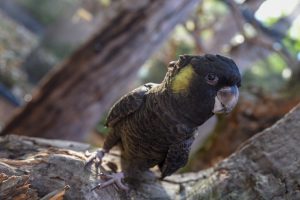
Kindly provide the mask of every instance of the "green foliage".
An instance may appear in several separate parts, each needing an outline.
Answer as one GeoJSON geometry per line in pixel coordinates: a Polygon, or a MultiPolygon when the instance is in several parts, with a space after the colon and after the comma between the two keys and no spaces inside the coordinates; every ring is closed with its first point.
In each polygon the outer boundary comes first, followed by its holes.
{"type": "Polygon", "coordinates": [[[178,45],[175,53],[177,58],[180,56],[178,55],[189,54],[193,54],[194,50],[194,44],[190,44],[183,41],[180,41],[176,44],[178,45]]]}
{"type": "Polygon", "coordinates": [[[224,2],[219,0],[205,0],[201,9],[201,14],[200,12],[199,18],[200,24],[204,25],[205,26],[207,24],[211,24],[215,22],[221,16],[223,16],[228,13],[228,9],[224,2]]]}
{"type": "Polygon", "coordinates": [[[299,51],[300,53],[300,40],[290,40],[292,39],[288,36],[284,38],[283,41],[284,46],[286,47],[293,56],[296,56],[299,51]]]}
{"type": "MultiPolygon", "coordinates": [[[[194,43],[192,39],[189,35],[183,25],[178,25],[173,33],[171,38],[167,44],[163,47],[163,52],[169,52],[166,54],[171,55],[172,59],[175,59],[179,57],[179,55],[188,54],[193,54],[194,52],[194,43]]],[[[163,60],[165,59],[164,55],[160,54],[159,54],[150,59],[140,70],[139,73],[140,82],[143,83],[152,82],[156,83],[160,83],[163,79],[167,71],[167,66],[170,61],[171,60],[163,60]]]]}
{"type": "Polygon", "coordinates": [[[284,44],[293,55],[296,56],[300,51],[300,15],[292,24],[287,35],[284,39],[283,42],[284,44]]]}
{"type": "Polygon", "coordinates": [[[284,87],[286,80],[282,77],[282,73],[283,71],[287,66],[284,60],[277,54],[273,53],[265,60],[260,61],[254,64],[253,67],[245,72],[243,78],[243,85],[242,89],[246,89],[253,86],[262,88],[264,90],[268,92],[274,92],[278,91],[284,87]]]}
{"type": "Polygon", "coordinates": [[[102,5],[107,7],[111,4],[111,0],[98,0],[102,5]]]}
{"type": "Polygon", "coordinates": [[[17,81],[14,79],[13,78],[10,74],[2,73],[0,73],[0,80],[1,80],[0,82],[6,86],[6,87],[11,88],[15,85],[17,81]]]}
{"type": "MultiPolygon", "coordinates": [[[[166,51],[178,51],[177,53],[181,53],[180,51],[185,50],[189,51],[184,53],[186,54],[189,53],[192,51],[193,51],[194,40],[193,39],[188,32],[186,28],[182,25],[178,25],[172,34],[171,38],[167,44],[165,45],[166,47],[166,51]]],[[[176,54],[176,52],[174,53],[176,54]]]]}
{"type": "Polygon", "coordinates": [[[106,120],[106,116],[102,118],[97,124],[95,128],[98,133],[105,136],[108,134],[110,129],[108,128],[104,125],[106,120]]]}
{"type": "Polygon", "coordinates": [[[59,42],[61,43],[53,42],[48,42],[43,44],[45,49],[59,60],[63,60],[64,58],[68,56],[74,51],[75,47],[75,45],[71,45],[70,43],[59,42]]]}
{"type": "Polygon", "coordinates": [[[42,23],[45,25],[49,25],[51,24],[61,17],[61,15],[65,13],[68,9],[69,8],[78,2],[78,0],[27,0],[18,0],[19,3],[31,12],[32,15],[42,23]]]}
{"type": "Polygon", "coordinates": [[[203,8],[202,8],[205,15],[201,16],[201,17],[204,21],[202,22],[207,22],[204,20],[215,20],[217,16],[223,15],[227,13],[228,13],[228,9],[226,5],[225,5],[223,1],[217,0],[206,0],[204,4],[203,3],[203,8]]]}
{"type": "Polygon", "coordinates": [[[139,72],[139,76],[142,83],[152,82],[156,83],[160,83],[163,79],[166,72],[166,64],[162,61],[158,59],[151,59],[139,72]]]}
{"type": "Polygon", "coordinates": [[[264,22],[263,20],[264,25],[269,26],[267,27],[272,27],[274,25],[283,17],[285,16],[281,16],[279,17],[273,17],[267,18],[264,22]]]}
{"type": "Polygon", "coordinates": [[[26,77],[19,67],[19,66],[30,52],[33,47],[37,45],[37,39],[35,35],[25,29],[24,27],[17,24],[12,20],[11,20],[0,12],[0,19],[1,17],[0,24],[0,82],[6,86],[6,87],[11,88],[15,87],[22,90],[22,92],[28,88],[28,84],[26,82],[26,77]]]}

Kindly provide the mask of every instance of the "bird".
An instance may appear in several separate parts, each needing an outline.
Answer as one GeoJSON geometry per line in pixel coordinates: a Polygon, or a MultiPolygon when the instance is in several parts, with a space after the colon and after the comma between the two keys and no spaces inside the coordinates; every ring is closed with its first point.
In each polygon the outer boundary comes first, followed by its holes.
{"type": "Polygon", "coordinates": [[[202,55],[181,55],[177,61],[173,61],[169,63],[166,75],[161,83],[147,83],[135,89],[122,97],[113,105],[108,114],[106,125],[110,130],[108,135],[104,142],[103,148],[96,151],[87,158],[86,167],[94,163],[100,165],[104,156],[116,145],[119,145],[121,150],[122,172],[115,173],[111,175],[106,175],[106,182],[98,184],[95,188],[102,188],[114,183],[118,188],[127,190],[128,186],[123,181],[128,177],[136,177],[137,171],[141,172],[146,171],[155,166],[158,166],[161,173],[161,179],[174,173],[187,163],[190,149],[195,137],[195,130],[202,124],[215,114],[230,113],[238,102],[239,94],[239,88],[241,85],[241,75],[237,66],[233,60],[225,56],[209,54],[202,55]]]}

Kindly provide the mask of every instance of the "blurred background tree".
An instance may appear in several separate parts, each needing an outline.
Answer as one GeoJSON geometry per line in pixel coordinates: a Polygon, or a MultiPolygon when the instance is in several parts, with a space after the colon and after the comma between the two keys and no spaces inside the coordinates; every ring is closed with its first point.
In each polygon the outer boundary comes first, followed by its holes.
{"type": "MultiPolygon", "coordinates": [[[[243,75],[242,92],[239,104],[233,113],[228,116],[219,116],[210,120],[199,129],[199,135],[193,147],[190,163],[185,170],[196,170],[207,167],[229,155],[245,140],[274,123],[299,102],[300,64],[300,0],[227,0],[223,1],[213,0],[199,1],[193,12],[189,10],[189,16],[185,21],[178,24],[159,50],[155,50],[154,54],[149,54],[146,63],[138,62],[136,67],[130,72],[130,76],[124,81],[120,92],[116,92],[106,97],[105,109],[101,109],[101,113],[95,114],[100,118],[98,123],[88,138],[98,145],[101,144],[106,130],[103,126],[106,110],[119,96],[138,85],[147,82],[160,82],[165,74],[168,62],[177,59],[179,54],[201,54],[205,53],[224,54],[234,59],[239,66],[243,75]]],[[[17,106],[31,100],[31,91],[48,72],[54,68],[58,70],[61,65],[57,65],[72,54],[78,48],[85,45],[89,38],[100,30],[122,10],[128,6],[133,1],[87,0],[46,0],[37,2],[37,0],[0,0],[0,82],[9,96],[2,95],[0,103],[0,120],[3,126],[17,106]]],[[[162,43],[167,34],[157,35],[162,43]]],[[[114,85],[114,81],[108,81],[100,84],[114,85]]],[[[74,133],[72,139],[84,139],[74,133]]],[[[55,138],[64,137],[57,133],[52,133],[55,138]]],[[[146,36],[143,42],[148,43],[146,36]]],[[[165,12],[171,12],[171,5],[170,10],[166,9],[165,12]]],[[[83,98],[79,93],[78,98],[83,98]]],[[[73,115],[77,114],[75,109],[73,115]]]]}

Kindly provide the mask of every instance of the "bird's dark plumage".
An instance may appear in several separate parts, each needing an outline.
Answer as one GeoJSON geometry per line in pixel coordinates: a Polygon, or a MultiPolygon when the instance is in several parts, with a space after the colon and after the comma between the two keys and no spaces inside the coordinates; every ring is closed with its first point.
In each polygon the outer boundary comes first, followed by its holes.
{"type": "Polygon", "coordinates": [[[191,145],[194,139],[194,130],[214,114],[214,111],[219,112],[230,112],[235,105],[238,97],[238,87],[241,82],[241,77],[238,69],[234,62],[230,59],[219,55],[212,55],[198,56],[184,55],[176,62],[171,62],[164,80],[159,84],[149,83],[139,87],[121,98],[112,108],[109,113],[107,120],[107,125],[111,130],[104,144],[104,149],[107,153],[115,144],[120,144],[122,151],[122,158],[125,163],[124,168],[125,172],[135,169],[140,170],[146,170],[158,164],[163,177],[170,175],[186,164],[191,145]]]}

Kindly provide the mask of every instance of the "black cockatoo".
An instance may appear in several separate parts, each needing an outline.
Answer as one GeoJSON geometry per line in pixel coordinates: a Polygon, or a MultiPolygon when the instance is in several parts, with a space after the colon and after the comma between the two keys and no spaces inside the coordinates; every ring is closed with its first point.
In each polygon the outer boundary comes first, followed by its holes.
{"type": "Polygon", "coordinates": [[[108,181],[97,186],[101,188],[109,184],[114,183],[122,189],[126,189],[126,186],[120,181],[125,177],[134,176],[135,171],[145,171],[154,166],[158,165],[161,172],[161,177],[169,176],[186,164],[188,157],[191,145],[194,139],[194,130],[216,113],[230,113],[238,101],[239,92],[238,88],[241,83],[241,75],[234,61],[224,56],[207,54],[203,56],[186,55],[180,56],[179,60],[170,63],[165,77],[161,84],[149,83],[145,84],[125,95],[113,105],[108,115],[106,125],[111,129],[104,143],[103,148],[93,153],[87,161],[87,165],[96,162],[100,163],[104,155],[114,146],[119,144],[121,148],[123,168],[123,172],[118,173],[111,175],[107,175],[108,181]]]}

